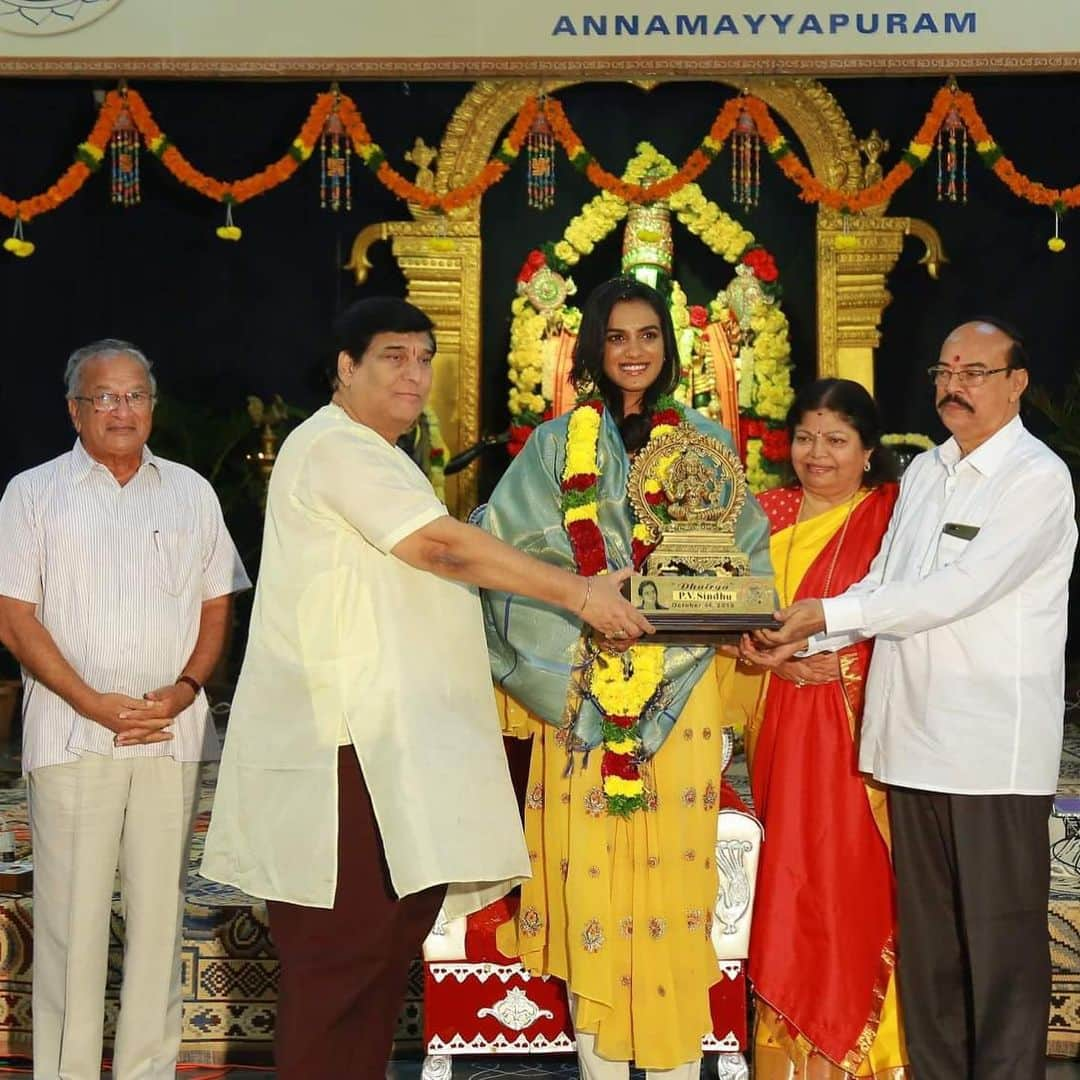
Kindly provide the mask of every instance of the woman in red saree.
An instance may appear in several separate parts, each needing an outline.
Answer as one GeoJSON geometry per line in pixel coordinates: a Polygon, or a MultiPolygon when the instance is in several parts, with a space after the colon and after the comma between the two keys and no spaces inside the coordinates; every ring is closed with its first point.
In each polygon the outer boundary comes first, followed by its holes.
{"type": "MultiPolygon", "coordinates": [[[[897,1011],[894,972],[895,899],[884,791],[859,774],[856,767],[864,681],[873,643],[861,641],[840,651],[776,664],[744,638],[741,657],[765,668],[746,735],[753,799],[765,833],[755,903],[749,969],[756,1000],[754,1080],[845,1080],[848,1076],[904,1080],[911,1076],[897,1011]]],[[[787,417],[797,484],[758,497],[771,522],[770,549],[781,607],[801,598],[836,595],[864,576],[880,545],[896,497],[873,400],[863,387],[849,380],[823,379],[801,390],[787,417]]]]}

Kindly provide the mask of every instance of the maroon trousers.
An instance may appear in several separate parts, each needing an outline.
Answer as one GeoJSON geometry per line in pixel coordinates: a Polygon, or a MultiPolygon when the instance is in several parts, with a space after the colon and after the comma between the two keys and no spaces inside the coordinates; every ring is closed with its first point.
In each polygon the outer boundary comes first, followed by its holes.
{"type": "Polygon", "coordinates": [[[315,1077],[383,1078],[392,1047],[396,1019],[407,980],[409,966],[433,924],[445,894],[445,885],[399,899],[393,891],[370,798],[354,749],[342,747],[338,763],[339,807],[337,890],[332,910],[268,901],[271,934],[281,960],[275,1040],[277,1080],[310,1080],[315,1077]]]}
{"type": "Polygon", "coordinates": [[[898,987],[907,1045],[916,1080],[1044,1080],[1051,979],[1047,917],[1049,885],[1049,848],[1047,821],[1053,799],[1048,795],[956,795],[889,787],[889,801],[898,896],[898,987]]]}

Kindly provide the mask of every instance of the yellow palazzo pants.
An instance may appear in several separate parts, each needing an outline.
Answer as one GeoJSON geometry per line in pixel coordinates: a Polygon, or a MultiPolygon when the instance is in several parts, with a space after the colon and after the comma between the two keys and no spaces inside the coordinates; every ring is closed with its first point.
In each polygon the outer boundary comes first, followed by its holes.
{"type": "Polygon", "coordinates": [[[568,776],[564,733],[531,717],[508,697],[502,701],[507,732],[533,737],[524,827],[535,876],[523,886],[518,923],[503,926],[499,944],[508,955],[519,955],[529,972],[562,978],[577,1001],[576,1028],[596,1035],[596,1052],[610,1060],[635,1061],[640,1068],[667,1069],[700,1058],[700,1039],[711,1030],[708,989],[720,976],[709,936],[718,880],[714,860],[721,777],[725,691],[733,674],[733,662],[718,657],[698,682],[676,724],[645,773],[649,805],[625,820],[607,814],[600,773],[602,750],[593,751],[584,767],[579,753],[568,776]]]}

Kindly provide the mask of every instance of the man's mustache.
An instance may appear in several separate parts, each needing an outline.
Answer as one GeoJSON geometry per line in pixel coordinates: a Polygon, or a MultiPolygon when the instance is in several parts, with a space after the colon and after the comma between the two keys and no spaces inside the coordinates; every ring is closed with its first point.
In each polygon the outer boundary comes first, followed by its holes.
{"type": "Polygon", "coordinates": [[[948,404],[954,404],[971,412],[975,412],[970,403],[952,394],[947,394],[937,402],[936,408],[939,410],[948,404]]]}

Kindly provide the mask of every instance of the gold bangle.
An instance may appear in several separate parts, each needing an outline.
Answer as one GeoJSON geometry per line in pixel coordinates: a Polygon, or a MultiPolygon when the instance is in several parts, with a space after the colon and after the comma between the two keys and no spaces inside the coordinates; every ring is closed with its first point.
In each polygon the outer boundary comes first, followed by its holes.
{"type": "Polygon", "coordinates": [[[591,596],[592,586],[593,582],[591,577],[586,577],[586,592],[581,606],[579,610],[579,614],[583,614],[591,596]]]}

